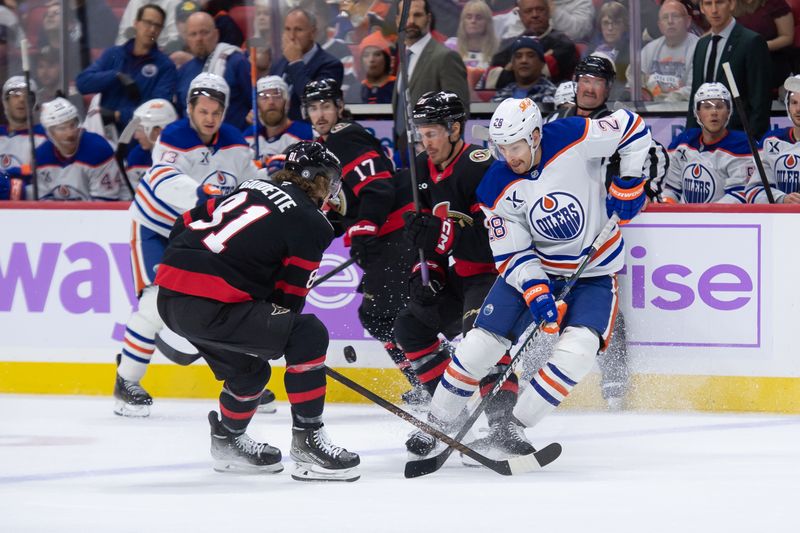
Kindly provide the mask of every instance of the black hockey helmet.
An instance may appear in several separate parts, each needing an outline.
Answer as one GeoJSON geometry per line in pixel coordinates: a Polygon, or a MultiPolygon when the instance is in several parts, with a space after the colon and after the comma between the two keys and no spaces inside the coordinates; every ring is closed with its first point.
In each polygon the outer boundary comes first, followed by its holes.
{"type": "Polygon", "coordinates": [[[338,158],[322,144],[314,141],[300,141],[288,147],[284,152],[286,156],[284,168],[289,171],[298,175],[304,180],[311,182],[319,175],[325,176],[329,182],[329,196],[334,197],[338,194],[341,187],[341,164],[338,158]]]}
{"type": "Polygon", "coordinates": [[[304,88],[302,99],[302,104],[304,108],[308,105],[313,102],[325,100],[332,100],[338,103],[343,102],[343,94],[338,82],[330,77],[325,79],[310,81],[304,88]]]}
{"type": "Polygon", "coordinates": [[[443,124],[449,131],[453,123],[458,122],[462,122],[462,134],[463,132],[463,123],[466,118],[466,112],[464,104],[454,92],[448,91],[431,91],[422,95],[415,105],[412,112],[412,119],[415,126],[437,124],[443,124]]]}
{"type": "Polygon", "coordinates": [[[589,55],[579,62],[574,71],[574,80],[577,82],[580,76],[587,75],[602,78],[606,80],[609,87],[615,81],[615,69],[613,64],[608,58],[597,55],[589,55]]]}

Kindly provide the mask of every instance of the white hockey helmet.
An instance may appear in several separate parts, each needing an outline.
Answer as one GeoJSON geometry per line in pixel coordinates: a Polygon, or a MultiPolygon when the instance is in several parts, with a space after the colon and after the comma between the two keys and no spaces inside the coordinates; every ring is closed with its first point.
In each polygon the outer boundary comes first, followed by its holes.
{"type": "Polygon", "coordinates": [[[727,88],[720,82],[708,82],[702,84],[695,93],[694,98],[694,115],[698,122],[702,125],[698,114],[698,110],[701,102],[711,100],[724,100],[728,109],[728,121],[730,117],[732,107],[732,100],[731,95],[727,88]]]}
{"type": "Polygon", "coordinates": [[[168,100],[157,98],[148,101],[140,105],[134,112],[133,117],[138,119],[139,124],[142,128],[146,136],[150,138],[152,131],[155,127],[159,127],[163,130],[164,127],[173,122],[178,118],[173,106],[168,100]]]}
{"type": "Polygon", "coordinates": [[[542,117],[539,108],[530,98],[518,99],[508,98],[498,105],[490,120],[489,135],[497,159],[504,159],[496,147],[502,145],[509,145],[523,139],[528,143],[531,151],[531,165],[533,163],[538,145],[534,140],[533,132],[538,129],[541,133],[542,123],[542,117]]]}
{"type": "Polygon", "coordinates": [[[567,81],[561,83],[557,88],[554,95],[554,106],[557,108],[564,104],[574,104],[576,95],[576,85],[574,81],[567,81]]]}
{"type": "Polygon", "coordinates": [[[800,74],[799,74],[788,77],[785,81],[783,85],[786,92],[785,97],[785,104],[788,117],[794,122],[790,113],[789,112],[789,100],[792,94],[800,94],[800,74]]]}
{"type": "Polygon", "coordinates": [[[216,74],[206,72],[202,72],[191,81],[187,95],[187,115],[189,112],[189,106],[194,99],[200,96],[205,96],[219,102],[223,107],[224,111],[228,108],[230,95],[230,89],[228,84],[223,77],[216,74]]]}
{"type": "MultiPolygon", "coordinates": [[[[8,93],[13,90],[23,90],[27,89],[27,84],[26,84],[24,76],[18,75],[16,76],[9,77],[3,85],[2,91],[4,100],[8,97],[8,93]]],[[[31,85],[33,94],[39,89],[35,81],[31,79],[31,85]]]]}
{"type": "Polygon", "coordinates": [[[63,97],[58,97],[43,104],[41,109],[40,118],[41,125],[47,130],[52,127],[74,120],[79,120],[78,110],[73,104],[63,97]]]}
{"type": "Polygon", "coordinates": [[[288,101],[289,99],[289,88],[287,83],[279,76],[272,75],[260,78],[257,82],[257,92],[258,94],[271,89],[278,89],[281,93],[284,99],[288,101]]]}

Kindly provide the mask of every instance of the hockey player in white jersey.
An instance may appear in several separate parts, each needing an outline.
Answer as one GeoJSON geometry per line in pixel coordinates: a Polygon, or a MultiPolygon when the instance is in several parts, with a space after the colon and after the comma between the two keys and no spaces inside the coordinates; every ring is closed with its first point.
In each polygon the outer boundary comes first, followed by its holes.
{"type": "MultiPolygon", "coordinates": [[[[759,151],[767,178],[771,186],[775,201],[779,203],[800,203],[800,75],[794,75],[785,80],[784,87],[786,91],[785,102],[788,116],[792,123],[789,127],[776,129],[769,132],[762,138],[759,144],[759,151]]],[[[760,180],[756,174],[751,180],[746,193],[749,202],[763,203],[766,193],[760,180]]]]}
{"type": "Polygon", "coordinates": [[[191,83],[188,91],[186,117],[171,124],[162,131],[152,151],[153,165],[140,181],[130,212],[132,217],[131,246],[135,290],[139,296],[139,306],[127,323],[121,353],[117,355],[118,365],[114,394],[116,400],[114,413],[124,416],[148,416],[153,399],[140,384],[155,349],[155,336],[164,326],[156,308],[157,289],[153,284],[156,268],[160,262],[174,221],[186,211],[214,196],[230,193],[239,183],[255,177],[258,171],[251,159],[250,152],[241,133],[231,125],[222,122],[229,100],[229,86],[221,76],[202,72],[191,83]]]}
{"type": "Polygon", "coordinates": [[[541,113],[531,99],[507,99],[498,106],[490,122],[490,136],[499,159],[489,168],[477,190],[478,199],[487,216],[490,242],[499,276],[485,300],[472,329],[461,342],[434,395],[428,419],[446,431],[455,431],[459,416],[479,382],[533,321],[547,321],[547,333],[561,332],[550,357],[520,393],[511,422],[516,433],[534,425],[556,408],[593,366],[597,352],[607,345],[617,307],[617,283],[615,274],[624,264],[624,245],[618,226],[596,253],[562,305],[557,306],[553,296],[561,291],[584,253],[615,211],[623,223],[634,217],[645,203],[642,166],[652,139],[640,116],[622,109],[596,120],[574,117],[542,125],[541,113]],[[618,151],[620,155],[620,173],[607,190],[602,159],[618,151]]]}
{"type": "MultiPolygon", "coordinates": [[[[30,165],[32,156],[27,121],[27,100],[29,96],[27,85],[23,76],[12,76],[3,84],[2,91],[3,106],[8,123],[7,125],[0,125],[0,171],[8,171],[17,177],[25,176],[29,179],[30,172],[26,167],[30,165]]],[[[46,139],[45,130],[39,125],[33,125],[35,147],[41,145],[46,139]]],[[[36,83],[32,81],[33,93],[37,91],[36,83]]]]}
{"type": "Polygon", "coordinates": [[[77,108],[66,99],[59,97],[42,105],[40,120],[46,132],[48,139],[37,148],[35,154],[37,165],[37,179],[39,199],[46,200],[112,201],[120,199],[124,185],[114,155],[114,151],[106,139],[99,135],[82,129],[77,108]]]}
{"type": "Polygon", "coordinates": [[[694,112],[700,128],[690,128],[677,137],[669,147],[670,163],[660,198],[661,202],[694,204],[703,203],[721,203],[732,204],[747,203],[745,190],[755,170],[755,165],[745,132],[726,128],[732,109],[732,99],[728,90],[721,82],[703,83],[694,95],[694,112]]]}
{"type": "Polygon", "coordinates": [[[255,156],[255,138],[258,138],[258,155],[261,161],[266,161],[272,156],[283,153],[290,145],[302,140],[313,140],[314,136],[311,124],[299,120],[293,121],[288,118],[288,108],[290,101],[288,84],[279,76],[267,76],[260,78],[257,82],[257,101],[259,116],[252,126],[245,130],[244,135],[255,156]]]}
{"type": "Polygon", "coordinates": [[[129,142],[132,137],[137,141],[125,159],[125,165],[127,177],[135,191],[141,177],[152,167],[152,150],[161,132],[168,125],[177,120],[177,114],[172,104],[164,99],[157,98],[148,101],[137,107],[133,114],[133,118],[125,128],[120,136],[120,144],[129,142]]]}

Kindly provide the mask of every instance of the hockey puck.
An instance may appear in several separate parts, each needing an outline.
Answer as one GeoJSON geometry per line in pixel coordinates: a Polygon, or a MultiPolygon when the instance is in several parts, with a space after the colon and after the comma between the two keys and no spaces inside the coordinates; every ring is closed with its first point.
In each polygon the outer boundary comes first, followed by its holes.
{"type": "Polygon", "coordinates": [[[348,363],[356,363],[357,357],[354,347],[350,345],[344,347],[344,357],[348,363]]]}

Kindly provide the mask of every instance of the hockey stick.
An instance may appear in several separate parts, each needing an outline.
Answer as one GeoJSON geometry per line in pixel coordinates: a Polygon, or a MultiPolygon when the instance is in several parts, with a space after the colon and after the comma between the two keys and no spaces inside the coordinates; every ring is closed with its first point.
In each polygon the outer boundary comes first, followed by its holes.
{"type": "MultiPolygon", "coordinates": [[[[260,122],[258,113],[257,96],[257,49],[253,41],[254,37],[249,40],[250,49],[251,73],[251,80],[252,90],[251,94],[252,100],[253,124],[254,128],[254,146],[255,160],[260,162],[260,151],[259,124],[260,122]]],[[[254,35],[255,33],[255,16],[253,21],[254,27],[254,35]]]]}
{"type": "Polygon", "coordinates": [[[134,116],[124,129],[119,138],[117,146],[114,155],[119,169],[122,175],[124,181],[131,195],[131,199],[135,198],[135,189],[128,176],[125,166],[125,158],[127,157],[131,139],[139,126],[141,119],[134,116]]]}
{"type": "MultiPolygon", "coordinates": [[[[398,92],[398,105],[403,121],[406,125],[407,149],[413,202],[415,213],[419,214],[421,210],[416,164],[416,155],[412,117],[412,105],[409,101],[408,80],[408,63],[406,56],[405,36],[411,0],[402,1],[402,6],[399,23],[397,41],[399,70],[402,90],[398,92]]],[[[423,249],[418,248],[422,285],[430,285],[430,276],[423,249]]]]}
{"type": "Polygon", "coordinates": [[[745,132],[760,178],[765,190],[769,203],[774,204],[775,200],[762,163],[755,141],[753,137],[744,103],[741,97],[729,63],[725,61],[722,65],[725,75],[728,81],[735,104],[741,119],[743,128],[745,132]]]}
{"type": "Polygon", "coordinates": [[[335,380],[418,428],[428,433],[450,446],[448,450],[455,449],[493,471],[499,474],[507,476],[524,473],[540,469],[558,458],[561,452],[561,446],[557,443],[550,444],[546,447],[531,454],[512,458],[505,460],[494,460],[479,453],[430,425],[418,419],[392,403],[336,371],[326,366],[325,370],[326,374],[335,380]]]}
{"type": "MultiPolygon", "coordinates": [[[[521,359],[522,355],[532,348],[538,334],[545,321],[539,321],[525,339],[521,347],[517,350],[505,371],[495,383],[490,392],[484,397],[452,440],[460,441],[465,436],[514,370],[516,363],[521,359]]],[[[574,273],[570,276],[556,300],[564,300],[570,292],[582,273],[586,268],[596,252],[608,239],[619,219],[615,212],[595,239],[574,273]]],[[[439,454],[433,457],[406,462],[405,477],[409,478],[422,476],[437,471],[446,461],[454,449],[449,446],[439,454]]]]}
{"type": "Polygon", "coordinates": [[[31,172],[32,188],[34,200],[38,200],[39,196],[36,157],[35,135],[34,128],[33,109],[35,97],[31,85],[30,71],[28,42],[27,38],[22,38],[20,42],[22,65],[26,88],[27,95],[26,102],[26,113],[28,133],[31,156],[30,166],[31,172]]]}
{"type": "Polygon", "coordinates": [[[322,276],[319,277],[314,280],[310,288],[314,289],[335,275],[343,271],[354,263],[356,261],[352,258],[350,258],[343,262],[333,269],[322,276]]]}

